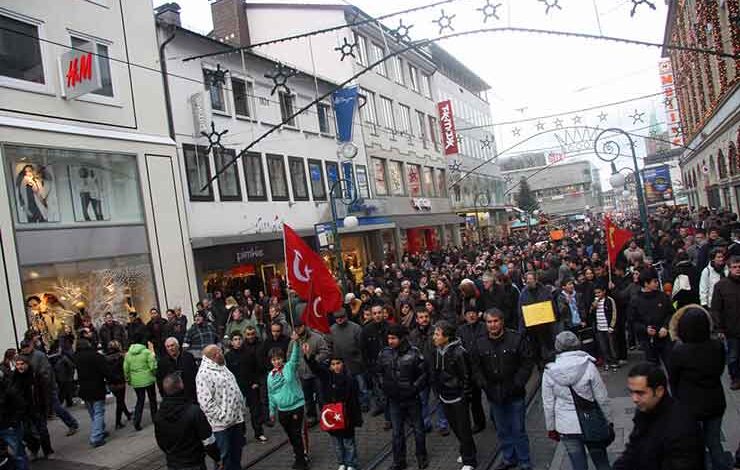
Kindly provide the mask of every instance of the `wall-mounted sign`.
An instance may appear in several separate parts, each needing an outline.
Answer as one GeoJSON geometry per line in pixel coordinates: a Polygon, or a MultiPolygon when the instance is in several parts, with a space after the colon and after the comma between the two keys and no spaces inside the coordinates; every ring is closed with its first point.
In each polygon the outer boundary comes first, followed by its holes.
{"type": "Polygon", "coordinates": [[[429,211],[433,208],[430,200],[426,198],[411,198],[411,204],[414,209],[418,211],[429,211]]]}
{"type": "Polygon", "coordinates": [[[664,93],[664,104],[666,115],[666,122],[671,143],[672,148],[677,148],[682,146],[684,142],[681,121],[681,115],[677,95],[676,97],[675,82],[670,59],[666,58],[659,61],[659,72],[661,85],[664,93]]]}
{"type": "Polygon", "coordinates": [[[192,134],[196,137],[200,137],[202,132],[208,133],[210,124],[209,119],[210,112],[206,107],[206,101],[202,92],[191,95],[189,99],[193,116],[194,133],[192,134]]]}
{"type": "Polygon", "coordinates": [[[451,101],[450,100],[446,100],[438,103],[438,112],[442,137],[441,137],[444,148],[444,153],[446,156],[451,155],[458,154],[459,152],[457,137],[454,120],[451,101]]]}
{"type": "Polygon", "coordinates": [[[76,49],[70,50],[60,56],[61,67],[62,71],[62,82],[65,99],[70,100],[102,88],[102,82],[97,57],[91,51],[92,47],[92,43],[86,43],[85,45],[76,49]]]}
{"type": "Polygon", "coordinates": [[[263,258],[265,254],[263,248],[259,248],[255,246],[250,246],[236,253],[236,262],[240,264],[256,260],[263,258]]]}
{"type": "Polygon", "coordinates": [[[648,205],[655,204],[661,204],[673,199],[673,190],[671,182],[670,169],[666,164],[658,167],[642,169],[646,202],[648,205]]]}

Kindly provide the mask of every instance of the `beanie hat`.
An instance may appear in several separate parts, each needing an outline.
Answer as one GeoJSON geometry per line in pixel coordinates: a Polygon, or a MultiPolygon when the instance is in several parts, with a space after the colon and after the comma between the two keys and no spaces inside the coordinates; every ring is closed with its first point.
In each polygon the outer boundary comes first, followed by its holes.
{"type": "Polygon", "coordinates": [[[581,342],[578,338],[573,332],[569,331],[563,331],[556,336],[555,341],[555,349],[557,353],[570,351],[577,350],[581,348],[581,342]]]}

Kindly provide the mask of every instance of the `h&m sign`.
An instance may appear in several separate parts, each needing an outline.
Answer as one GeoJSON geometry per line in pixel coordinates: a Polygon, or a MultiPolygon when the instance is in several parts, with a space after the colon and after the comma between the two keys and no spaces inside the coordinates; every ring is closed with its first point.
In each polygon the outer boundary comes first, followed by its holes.
{"type": "Polygon", "coordinates": [[[70,50],[60,56],[60,62],[62,73],[62,85],[65,99],[70,100],[102,88],[102,81],[100,73],[98,56],[92,52],[93,44],[89,42],[84,45],[75,49],[70,50]]]}

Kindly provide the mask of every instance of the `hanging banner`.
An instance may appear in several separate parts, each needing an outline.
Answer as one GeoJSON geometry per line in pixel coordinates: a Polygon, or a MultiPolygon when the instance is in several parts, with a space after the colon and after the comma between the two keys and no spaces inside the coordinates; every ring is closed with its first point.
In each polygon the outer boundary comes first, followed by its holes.
{"type": "Polygon", "coordinates": [[[672,148],[677,148],[682,147],[684,143],[682,126],[681,125],[681,114],[675,88],[674,76],[670,59],[666,58],[659,61],[659,71],[661,86],[664,93],[664,104],[666,116],[666,122],[667,126],[672,148]]]}
{"type": "Polygon", "coordinates": [[[445,156],[458,154],[459,152],[457,137],[454,120],[451,101],[449,99],[441,102],[437,104],[441,131],[441,137],[444,148],[444,152],[445,156]]]}
{"type": "Polygon", "coordinates": [[[661,204],[674,199],[670,174],[670,168],[666,165],[662,165],[654,168],[647,168],[642,170],[643,178],[645,189],[645,196],[647,205],[657,204],[661,204]]]}
{"type": "Polygon", "coordinates": [[[337,90],[333,93],[332,98],[337,130],[337,137],[339,142],[352,142],[353,121],[358,97],[358,85],[337,90]]]}

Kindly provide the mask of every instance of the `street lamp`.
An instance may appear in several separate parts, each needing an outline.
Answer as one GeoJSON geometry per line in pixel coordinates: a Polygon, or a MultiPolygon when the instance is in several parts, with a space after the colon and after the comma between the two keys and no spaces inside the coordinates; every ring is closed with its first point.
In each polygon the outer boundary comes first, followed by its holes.
{"type": "Polygon", "coordinates": [[[612,174],[609,179],[611,186],[623,186],[625,181],[624,175],[617,171],[614,162],[621,154],[619,143],[613,140],[613,136],[603,143],[602,147],[603,155],[599,150],[599,141],[605,133],[609,133],[622,135],[628,140],[634,167],[636,192],[637,193],[641,224],[644,228],[645,232],[645,253],[650,257],[652,253],[649,224],[648,225],[647,207],[640,175],[634,142],[630,134],[622,129],[616,128],[611,128],[603,130],[599,133],[594,141],[594,150],[598,158],[603,161],[611,163],[612,170],[612,174]]]}
{"type": "MultiPolygon", "coordinates": [[[[339,272],[340,283],[343,294],[347,292],[347,280],[342,258],[338,227],[337,204],[337,198],[343,204],[348,207],[354,205],[358,199],[358,193],[355,188],[353,182],[343,179],[339,179],[332,184],[329,195],[332,219],[332,231],[335,257],[337,261],[337,268],[339,272]],[[346,195],[341,189],[342,184],[346,185],[347,191],[346,195]],[[340,197],[336,198],[339,191],[340,197]]],[[[343,226],[347,228],[355,228],[360,224],[357,216],[349,215],[343,219],[343,226]]]]}
{"type": "Polygon", "coordinates": [[[476,220],[476,232],[478,236],[478,241],[481,242],[480,227],[480,218],[478,210],[478,202],[481,195],[486,197],[484,204],[487,207],[489,203],[488,198],[488,194],[484,192],[480,192],[475,194],[474,199],[474,208],[476,220]]]}
{"type": "Polygon", "coordinates": [[[534,209],[536,210],[524,210],[524,213],[526,217],[527,226],[528,232],[528,236],[531,237],[531,219],[533,215],[536,217],[540,214],[540,210],[538,209],[534,209]]]}

